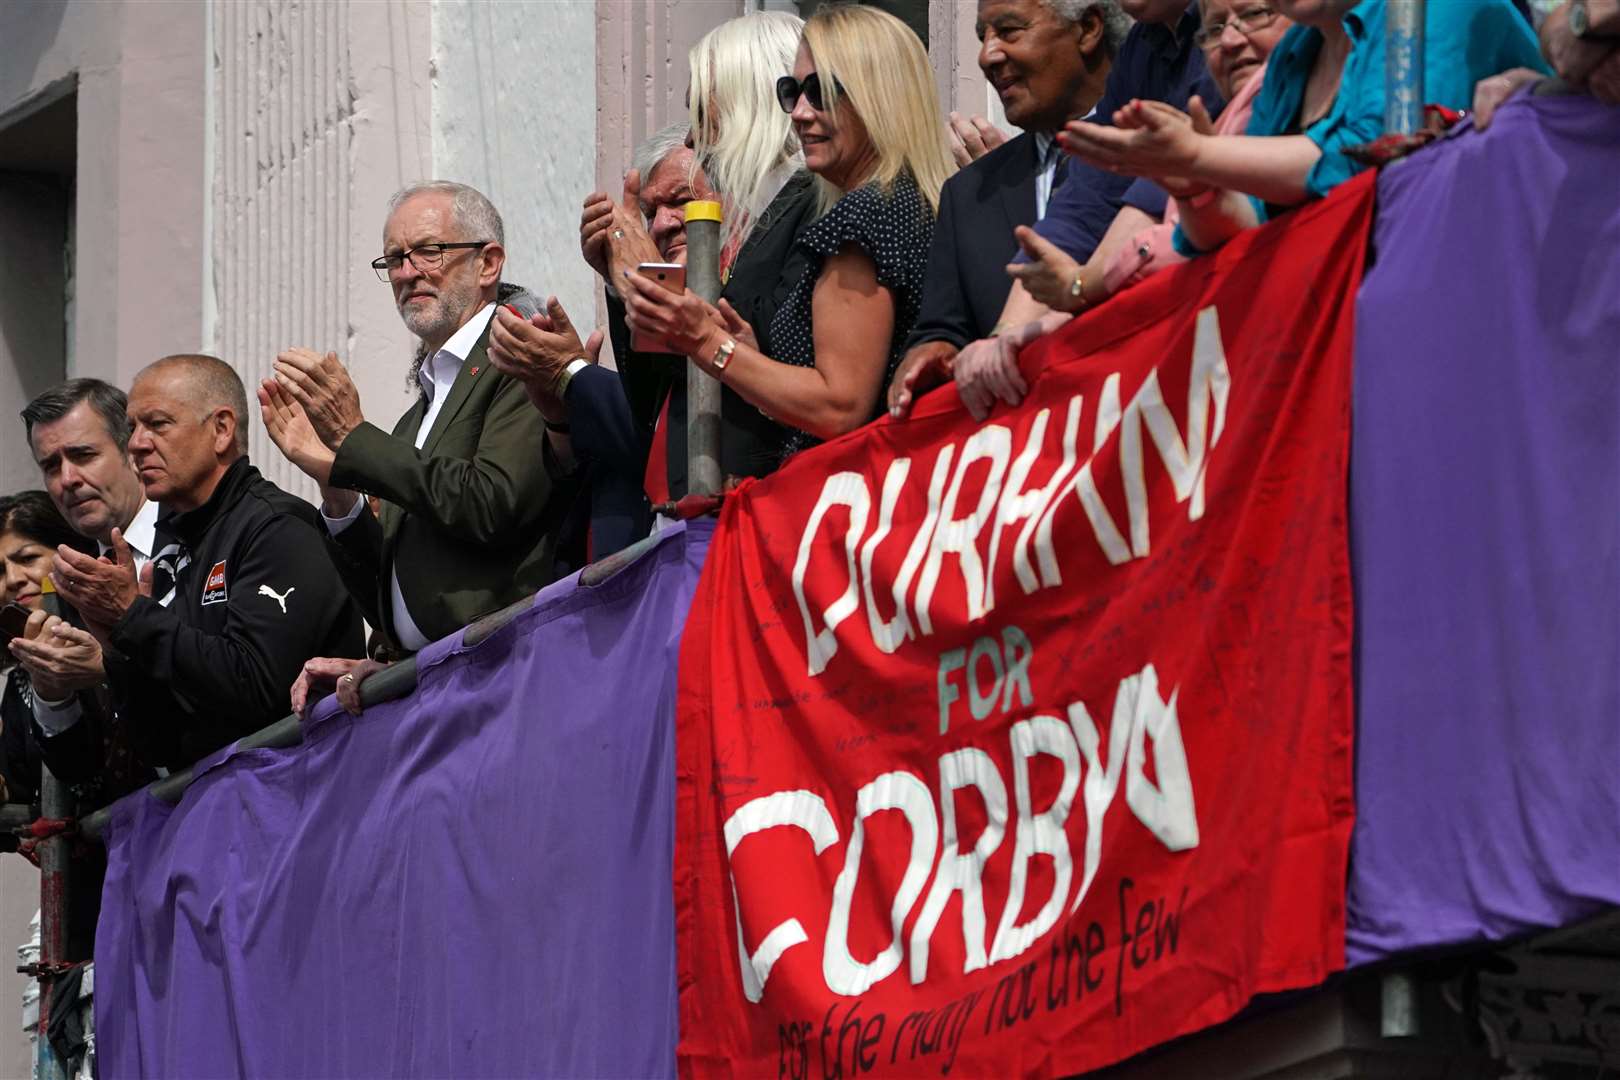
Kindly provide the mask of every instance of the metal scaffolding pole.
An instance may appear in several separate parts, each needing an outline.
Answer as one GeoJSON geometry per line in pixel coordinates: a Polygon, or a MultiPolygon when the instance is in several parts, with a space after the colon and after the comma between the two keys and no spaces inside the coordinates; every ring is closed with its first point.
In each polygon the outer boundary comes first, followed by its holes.
{"type": "Polygon", "coordinates": [[[1424,74],[1424,52],[1426,0],[1390,0],[1386,7],[1385,60],[1386,97],[1385,128],[1386,134],[1412,134],[1422,127],[1425,89],[1424,74]]]}
{"type": "MultiPolygon", "coordinates": [[[[687,401],[688,493],[694,495],[713,495],[721,492],[723,477],[720,462],[720,433],[721,387],[719,381],[690,362],[687,366],[687,401]]],[[[716,304],[720,297],[721,206],[718,202],[704,200],[687,203],[685,209],[687,240],[687,286],[698,296],[710,304],[716,304]]]]}
{"type": "MultiPolygon", "coordinates": [[[[64,832],[40,840],[37,849],[41,871],[40,888],[40,951],[37,976],[39,984],[38,1019],[34,1075],[37,1080],[66,1080],[63,1065],[55,1056],[48,1037],[53,991],[57,977],[66,968],[66,899],[69,882],[70,836],[64,832]]],[[[40,795],[41,817],[46,820],[65,821],[74,813],[73,796],[47,769],[42,768],[40,795]]]]}
{"type": "MultiPolygon", "coordinates": [[[[1423,126],[1425,33],[1426,0],[1389,0],[1386,9],[1385,47],[1385,72],[1386,88],[1385,133],[1390,134],[1413,134],[1423,126]]],[[[1393,971],[1383,975],[1381,982],[1381,1034],[1387,1038],[1403,1038],[1417,1035],[1420,1028],[1416,981],[1409,972],[1393,971]]]]}

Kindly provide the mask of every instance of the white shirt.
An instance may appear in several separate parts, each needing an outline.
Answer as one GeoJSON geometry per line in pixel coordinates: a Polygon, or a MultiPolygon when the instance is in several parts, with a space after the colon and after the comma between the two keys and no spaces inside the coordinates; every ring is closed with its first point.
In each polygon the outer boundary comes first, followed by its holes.
{"type": "MultiPolygon", "coordinates": [[[[158,504],[150,500],[145,500],[136,515],[121,532],[124,540],[130,549],[138,575],[153,555],[156,541],[155,528],[159,510],[158,504]]],[[[110,555],[112,550],[109,544],[98,542],[101,555],[110,555]]]]}
{"type": "MultiPolygon", "coordinates": [[[[418,373],[418,379],[428,399],[428,407],[419,426],[414,445],[418,450],[423,446],[467,357],[482,335],[497,306],[492,303],[485,306],[457,330],[441,349],[423,363],[418,373]]],[[[400,587],[396,566],[390,573],[390,607],[396,636],[403,647],[415,651],[425,647],[429,641],[411,618],[400,587]]],[[[357,497],[349,512],[340,518],[328,517],[322,509],[322,516],[330,533],[336,536],[358,518],[364,499],[357,497]]]]}

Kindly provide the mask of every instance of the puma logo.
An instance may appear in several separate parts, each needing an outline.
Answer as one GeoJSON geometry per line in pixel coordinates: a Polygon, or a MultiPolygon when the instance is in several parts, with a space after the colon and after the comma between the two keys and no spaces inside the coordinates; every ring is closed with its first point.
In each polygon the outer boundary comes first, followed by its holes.
{"type": "Polygon", "coordinates": [[[284,593],[278,594],[267,585],[261,585],[258,590],[258,595],[266,596],[276,600],[284,615],[286,612],[286,600],[297,587],[291,587],[284,593]]]}

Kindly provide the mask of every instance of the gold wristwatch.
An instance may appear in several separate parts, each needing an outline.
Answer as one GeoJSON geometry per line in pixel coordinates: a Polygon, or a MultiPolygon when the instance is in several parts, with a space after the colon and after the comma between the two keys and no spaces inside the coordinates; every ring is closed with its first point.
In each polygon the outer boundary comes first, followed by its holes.
{"type": "Polygon", "coordinates": [[[728,338],[718,346],[712,359],[712,363],[717,371],[723,371],[731,360],[737,346],[735,339],[728,338]]]}

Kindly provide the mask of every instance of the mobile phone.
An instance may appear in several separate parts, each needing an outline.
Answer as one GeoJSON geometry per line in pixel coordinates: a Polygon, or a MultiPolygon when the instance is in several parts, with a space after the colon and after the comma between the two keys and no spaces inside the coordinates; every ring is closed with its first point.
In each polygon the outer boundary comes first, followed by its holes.
{"type": "Polygon", "coordinates": [[[32,613],[30,609],[15,603],[9,603],[0,608],[0,642],[8,643],[14,638],[24,636],[29,618],[32,613]]]}
{"type": "MultiPolygon", "coordinates": [[[[685,267],[680,263],[640,263],[636,269],[637,275],[660,286],[675,295],[683,294],[687,285],[685,267]]],[[[637,333],[632,335],[632,347],[635,351],[647,353],[666,353],[672,351],[667,342],[656,336],[637,333]]]]}

